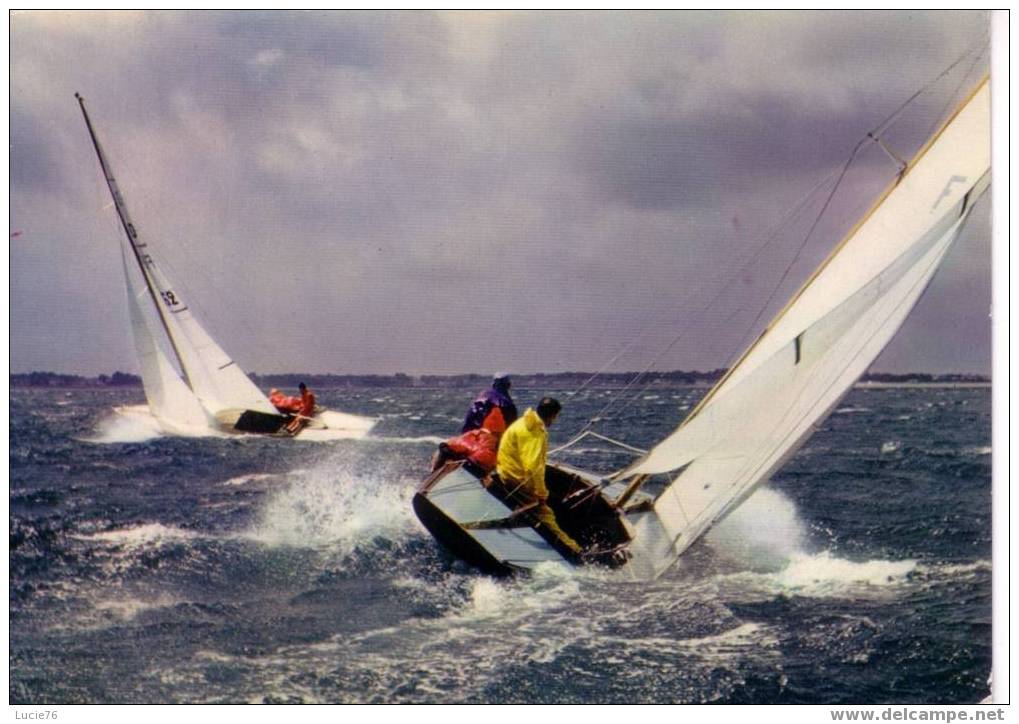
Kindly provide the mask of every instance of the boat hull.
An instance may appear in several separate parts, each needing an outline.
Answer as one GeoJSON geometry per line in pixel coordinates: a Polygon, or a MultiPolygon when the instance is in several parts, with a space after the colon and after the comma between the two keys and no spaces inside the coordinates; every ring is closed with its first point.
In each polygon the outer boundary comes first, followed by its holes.
{"type": "Polygon", "coordinates": [[[302,418],[303,422],[296,430],[288,429],[295,417],[291,415],[271,414],[253,410],[235,409],[217,411],[215,416],[218,424],[222,430],[229,433],[260,434],[284,437],[312,437],[316,434],[321,434],[326,439],[350,438],[354,439],[365,437],[375,423],[374,419],[328,410],[317,410],[311,418],[302,418]]]}
{"type": "Polygon", "coordinates": [[[601,494],[597,483],[577,472],[549,466],[546,470],[546,483],[550,491],[549,501],[560,527],[581,544],[583,551],[578,555],[572,551],[534,517],[534,501],[518,489],[507,486],[494,475],[487,475],[462,463],[449,463],[423,482],[413,499],[413,508],[420,521],[439,543],[456,557],[490,574],[505,575],[533,569],[541,564],[556,563],[572,567],[594,563],[616,566],[628,561],[626,550],[630,537],[622,515],[601,494]]]}
{"type": "Polygon", "coordinates": [[[435,539],[455,557],[489,574],[501,576],[510,575],[520,570],[507,561],[499,559],[444,511],[433,503],[421,492],[415,494],[411,504],[418,518],[435,539]]]}

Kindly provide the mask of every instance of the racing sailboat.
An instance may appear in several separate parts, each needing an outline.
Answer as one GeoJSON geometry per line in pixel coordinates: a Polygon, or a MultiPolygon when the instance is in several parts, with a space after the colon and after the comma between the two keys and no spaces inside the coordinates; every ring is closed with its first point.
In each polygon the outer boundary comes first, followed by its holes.
{"type": "Polygon", "coordinates": [[[157,263],[151,241],[142,239],[130,215],[81,97],[76,95],[124,234],[121,247],[133,337],[149,410],[164,431],[173,434],[200,434],[209,430],[228,432],[307,436],[317,430],[332,430],[344,436],[361,437],[375,424],[373,419],[327,410],[319,410],[295,423],[294,416],[281,414],[209,334],[193,314],[178,287],[173,284],[157,263]]]}
{"type": "Polygon", "coordinates": [[[903,163],[897,178],[678,428],[626,468],[606,477],[560,464],[545,468],[550,504],[561,528],[585,549],[575,554],[531,516],[529,498],[492,475],[484,476],[468,463],[448,463],[423,482],[412,502],[425,528],[455,555],[493,573],[507,573],[554,561],[577,565],[595,561],[625,568],[634,579],[654,579],[671,566],[692,544],[735,509],[784,464],[823,421],[893,337],[933,277],[990,180],[990,91],[986,77],[908,163],[903,163]],[[652,476],[666,476],[667,483],[656,496],[641,489],[652,476]]]}

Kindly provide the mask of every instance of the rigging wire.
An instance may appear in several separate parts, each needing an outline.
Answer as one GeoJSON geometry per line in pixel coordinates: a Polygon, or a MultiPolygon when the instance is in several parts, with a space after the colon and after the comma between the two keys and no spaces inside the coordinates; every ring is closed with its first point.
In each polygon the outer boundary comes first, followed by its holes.
{"type": "MultiPolygon", "coordinates": [[[[749,258],[733,273],[726,278],[715,293],[694,316],[699,315],[712,307],[715,303],[727,290],[732,280],[756,262],[785,226],[800,215],[811,203],[816,194],[836,176],[834,171],[820,181],[778,220],[757,238],[760,242],[749,258]]],[[[590,430],[597,421],[601,418],[641,380],[661,358],[673,348],[686,334],[685,329],[671,341],[668,347],[660,351],[643,370],[636,375],[623,389],[620,393],[594,414],[576,436],[557,450],[565,449],[576,442],[590,430]]],[[[657,320],[639,333],[632,342],[613,358],[613,362],[652,327],[662,320],[657,320]]],[[[620,414],[634,402],[639,394],[650,386],[651,380],[614,414],[620,414]]],[[[605,370],[606,365],[598,372],[593,375],[572,394],[576,395],[605,370]]],[[[662,317],[672,313],[662,312],[662,317]]]]}
{"type": "MultiPolygon", "coordinates": [[[[789,275],[829,208],[848,171],[863,148],[870,142],[879,143],[879,138],[917,98],[926,93],[980,47],[972,62],[949,100],[949,104],[988,47],[986,43],[969,48],[946,68],[903,102],[858,142],[839,171],[835,182],[799,247],[752,322],[748,326],[744,336],[755,328],[789,275]]],[[[583,428],[569,441],[553,452],[564,450],[582,439],[634,385],[638,383],[663,356],[673,349],[686,332],[682,332],[653,358],[651,362],[624,387],[619,396],[613,398],[589,419],[583,428]]],[[[776,224],[773,231],[764,237],[766,241],[737,273],[741,272],[751,264],[768,245],[777,228],[799,215],[808,202],[836,173],[832,172],[804,197],[802,201],[776,224]]],[[[572,394],[576,395],[600,375],[654,325],[648,325],[627,345],[599,370],[578,387],[572,394]]],[[[619,414],[633,403],[640,394],[650,386],[651,380],[623,405],[615,414],[619,414]]],[[[716,294],[698,314],[711,306],[725,290],[727,285],[723,285],[716,294]]]]}
{"type": "MultiPolygon", "coordinates": [[[[758,260],[763,252],[775,239],[779,231],[793,219],[797,217],[808,204],[811,198],[834,176],[834,171],[818,183],[780,218],[755,239],[754,243],[760,242],[751,255],[737,270],[726,277],[718,284],[716,293],[699,313],[710,307],[724,293],[735,278],[741,274],[758,260]]],[[[626,352],[636,345],[638,341],[652,329],[663,322],[672,319],[673,315],[671,311],[666,310],[659,313],[658,317],[648,323],[615,355],[576,389],[568,395],[574,396],[588,387],[592,381],[600,376],[626,352]]],[[[692,288],[688,295],[684,298],[684,302],[692,301],[699,296],[697,288],[692,288]]]]}
{"type": "Polygon", "coordinates": [[[872,135],[877,136],[889,127],[907,107],[953,70],[965,59],[980,47],[981,51],[977,58],[981,56],[987,44],[986,41],[978,45],[971,46],[952,63],[926,84],[914,93],[871,131],[872,135]]]}
{"type": "MultiPolygon", "coordinates": [[[[963,61],[966,57],[975,52],[976,47],[971,47],[938,75],[913,94],[859,141],[842,168],[839,177],[825,202],[786,269],[744,334],[744,337],[755,328],[786,280],[827,211],[848,171],[859,153],[868,142],[880,143],[880,135],[892,125],[910,104],[929,90],[963,61]]],[[[944,114],[935,119],[935,127],[944,114]]],[[[976,61],[983,54],[983,50],[975,58],[976,61]]],[[[932,135],[932,130],[925,137],[932,135]]]]}
{"type": "Polygon", "coordinates": [[[956,99],[959,95],[964,84],[979,62],[982,59],[989,48],[989,41],[983,43],[978,52],[975,52],[973,60],[969,66],[960,78],[954,90],[949,96],[940,114],[934,120],[928,130],[925,137],[931,137],[940,124],[941,124],[951,108],[957,104],[956,99]]]}

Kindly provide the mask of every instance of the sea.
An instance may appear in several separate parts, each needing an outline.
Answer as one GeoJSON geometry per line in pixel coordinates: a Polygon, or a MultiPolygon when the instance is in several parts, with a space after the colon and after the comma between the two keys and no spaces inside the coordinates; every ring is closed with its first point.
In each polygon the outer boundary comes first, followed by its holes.
{"type": "MultiPolygon", "coordinates": [[[[896,387],[853,390],[783,469],[658,580],[630,582],[619,571],[550,565],[527,576],[500,580],[480,573],[449,556],[415,519],[410,503],[437,443],[455,433],[476,390],[401,388],[316,389],[321,404],[379,420],[364,440],[307,441],[249,436],[172,437],[114,408],[145,404],[141,389],[12,389],[10,404],[9,703],[686,703],[771,704],[975,703],[987,696],[991,661],[991,392],[987,387],[896,387]]],[[[550,436],[554,448],[594,418],[597,432],[645,448],[671,431],[705,392],[702,388],[643,389],[513,390],[521,409],[552,393],[565,403],[550,436]]],[[[625,465],[630,453],[587,439],[558,458],[603,473],[625,465]]]]}

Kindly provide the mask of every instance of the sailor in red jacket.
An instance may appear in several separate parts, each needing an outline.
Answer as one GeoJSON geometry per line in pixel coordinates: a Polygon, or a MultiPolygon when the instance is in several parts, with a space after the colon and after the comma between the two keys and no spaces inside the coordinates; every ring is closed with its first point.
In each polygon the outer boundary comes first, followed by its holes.
{"type": "Polygon", "coordinates": [[[314,413],[316,405],[316,400],[315,396],[307,387],[304,382],[300,382],[299,389],[301,394],[300,401],[300,408],[296,411],[294,419],[287,424],[286,429],[289,433],[295,435],[305,426],[314,413]]]}
{"type": "Polygon", "coordinates": [[[482,423],[482,427],[467,432],[441,443],[432,460],[432,470],[435,471],[449,460],[467,460],[485,473],[491,472],[496,466],[499,439],[506,426],[501,410],[494,406],[482,423]]]}
{"type": "Polygon", "coordinates": [[[300,412],[302,405],[301,398],[297,397],[284,395],[280,390],[274,388],[270,390],[269,399],[270,403],[280,412],[284,414],[294,414],[300,412]]]}
{"type": "Polygon", "coordinates": [[[316,404],[316,400],[315,396],[302,381],[299,385],[299,389],[301,394],[301,406],[298,414],[308,417],[312,416],[315,410],[316,404]]]}

